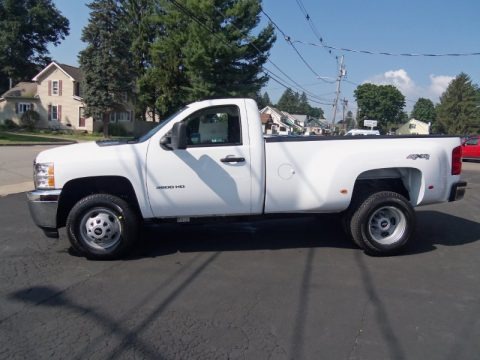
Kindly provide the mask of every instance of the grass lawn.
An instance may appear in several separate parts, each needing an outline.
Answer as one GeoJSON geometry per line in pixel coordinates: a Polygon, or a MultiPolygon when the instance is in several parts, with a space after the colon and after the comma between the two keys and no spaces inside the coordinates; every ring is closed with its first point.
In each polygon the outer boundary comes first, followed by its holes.
{"type": "Polygon", "coordinates": [[[66,140],[64,139],[55,138],[54,136],[50,137],[36,136],[31,136],[27,134],[21,134],[7,133],[0,130],[0,144],[23,144],[21,143],[27,144],[47,142],[62,142],[66,140]]]}
{"type": "Polygon", "coordinates": [[[44,133],[46,134],[40,133],[26,133],[27,135],[29,134],[33,134],[46,137],[58,139],[64,141],[64,140],[75,141],[94,141],[101,140],[105,139],[102,134],[52,134],[44,133]]]}
{"type": "MultiPolygon", "coordinates": [[[[33,144],[45,142],[60,142],[71,141],[75,142],[92,141],[105,140],[102,134],[97,134],[75,133],[69,134],[53,132],[37,131],[32,132],[22,131],[4,131],[0,130],[0,144],[33,144]]],[[[119,139],[126,138],[130,139],[133,137],[123,137],[113,136],[109,139],[119,139]]]]}

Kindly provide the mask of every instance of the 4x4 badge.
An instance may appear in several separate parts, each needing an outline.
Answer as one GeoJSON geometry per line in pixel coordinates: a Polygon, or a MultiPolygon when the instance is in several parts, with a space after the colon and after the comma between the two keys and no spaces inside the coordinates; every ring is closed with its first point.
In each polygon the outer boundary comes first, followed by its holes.
{"type": "Polygon", "coordinates": [[[430,155],[428,154],[411,154],[406,158],[409,159],[415,160],[418,159],[424,159],[428,160],[430,159],[430,155]]]}

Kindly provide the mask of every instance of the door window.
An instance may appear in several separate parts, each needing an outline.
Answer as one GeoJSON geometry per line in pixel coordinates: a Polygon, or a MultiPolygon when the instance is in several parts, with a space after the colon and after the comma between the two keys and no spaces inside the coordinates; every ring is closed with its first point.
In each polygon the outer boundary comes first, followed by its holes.
{"type": "Polygon", "coordinates": [[[200,110],[194,113],[184,120],[187,126],[187,142],[189,147],[202,146],[229,146],[242,144],[241,133],[239,107],[232,105],[226,106],[218,106],[200,110]]]}
{"type": "Polygon", "coordinates": [[[478,145],[478,140],[479,142],[478,138],[473,138],[469,139],[466,143],[466,145],[478,145]]]}

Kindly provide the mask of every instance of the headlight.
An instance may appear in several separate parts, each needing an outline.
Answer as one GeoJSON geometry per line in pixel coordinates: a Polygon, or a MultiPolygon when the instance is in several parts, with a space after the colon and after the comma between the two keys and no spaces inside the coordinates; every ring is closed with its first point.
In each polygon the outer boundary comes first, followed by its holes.
{"type": "Polygon", "coordinates": [[[34,180],[35,188],[40,189],[50,189],[55,188],[54,165],[53,163],[34,163],[34,180]]]}

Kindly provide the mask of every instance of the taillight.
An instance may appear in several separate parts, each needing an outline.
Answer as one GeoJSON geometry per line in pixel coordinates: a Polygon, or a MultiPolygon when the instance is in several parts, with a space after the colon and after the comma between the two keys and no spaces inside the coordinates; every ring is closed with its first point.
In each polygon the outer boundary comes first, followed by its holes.
{"type": "Polygon", "coordinates": [[[463,147],[459,146],[453,149],[452,154],[452,161],[451,174],[454,175],[459,175],[461,174],[462,166],[462,148],[463,147]]]}

